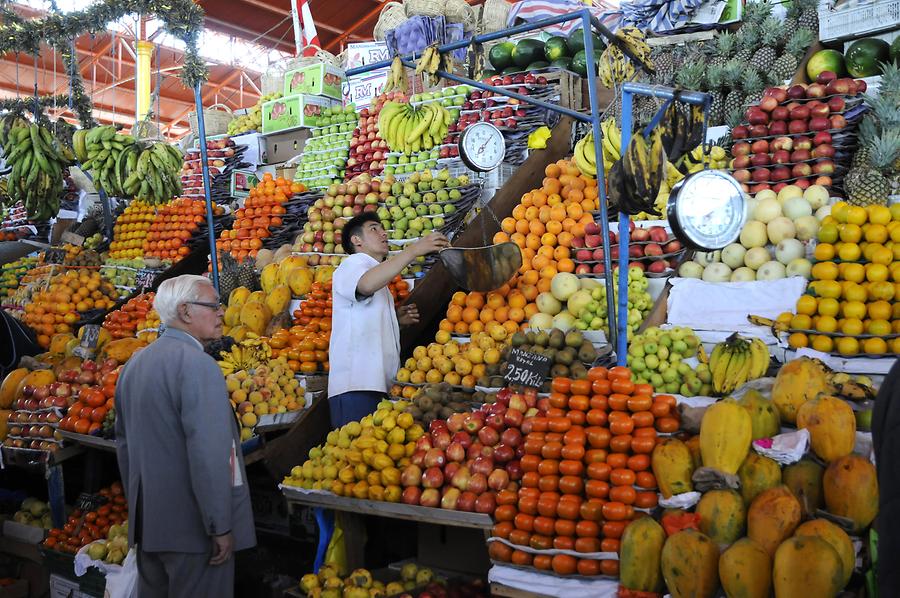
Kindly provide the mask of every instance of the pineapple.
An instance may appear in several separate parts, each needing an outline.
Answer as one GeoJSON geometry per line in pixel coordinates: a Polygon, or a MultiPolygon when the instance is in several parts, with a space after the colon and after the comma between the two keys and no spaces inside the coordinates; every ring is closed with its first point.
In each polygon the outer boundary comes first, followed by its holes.
{"type": "Polygon", "coordinates": [[[722,92],[725,81],[725,71],[724,67],[713,65],[708,67],[706,75],[708,92],[712,99],[710,107],[710,125],[715,126],[721,124],[724,119],[724,96],[722,92]]]}
{"type": "Polygon", "coordinates": [[[769,17],[760,25],[759,32],[759,40],[761,44],[752,57],[749,64],[758,71],[763,72],[768,72],[778,57],[777,48],[781,35],[780,33],[781,25],[780,21],[774,17],[769,17]]]}
{"type": "Polygon", "coordinates": [[[804,28],[800,28],[788,39],[784,52],[774,63],[771,69],[772,77],[776,82],[783,82],[792,78],[798,68],[799,62],[809,46],[814,42],[816,37],[813,32],[804,28]]]}
{"type": "Polygon", "coordinates": [[[858,146],[857,150],[854,154],[851,164],[851,169],[857,169],[862,168],[869,164],[870,158],[870,142],[877,136],[878,131],[875,119],[871,118],[864,118],[860,123],[858,129],[858,146]]]}
{"type": "Polygon", "coordinates": [[[259,278],[255,271],[255,258],[251,257],[247,257],[240,265],[237,272],[237,282],[238,286],[242,286],[254,291],[259,289],[259,278]]]}
{"type": "Polygon", "coordinates": [[[808,29],[818,35],[819,30],[818,9],[820,0],[793,0],[798,6],[800,14],[797,20],[798,27],[808,29]]]}
{"type": "Polygon", "coordinates": [[[226,302],[232,290],[238,287],[237,281],[238,264],[231,254],[227,252],[220,252],[221,273],[219,279],[219,285],[220,295],[226,302]]]}
{"type": "Polygon", "coordinates": [[[657,84],[666,85],[670,85],[673,81],[675,69],[675,53],[672,48],[659,47],[652,49],[651,57],[655,70],[655,75],[654,79],[657,84]]]}
{"type": "Polygon", "coordinates": [[[743,89],[745,93],[743,100],[743,106],[754,105],[759,104],[762,98],[765,87],[765,82],[761,76],[756,72],[751,70],[744,76],[743,83],[743,89]]]}
{"type": "Polygon", "coordinates": [[[737,39],[735,35],[726,31],[716,36],[715,54],[709,64],[712,66],[724,67],[734,54],[737,48],[737,39]]]}
{"type": "Polygon", "coordinates": [[[747,2],[744,7],[742,21],[743,19],[744,24],[742,28],[747,25],[759,25],[766,19],[770,17],[772,13],[772,6],[766,2],[747,2]]]}
{"type": "Polygon", "coordinates": [[[868,163],[851,170],[844,180],[844,187],[847,194],[849,203],[860,206],[875,205],[886,205],[888,197],[892,189],[891,177],[894,163],[900,156],[900,130],[885,131],[880,135],[869,140],[868,146],[869,158],[868,163]]]}
{"type": "Polygon", "coordinates": [[[736,41],[737,52],[735,53],[733,59],[745,64],[749,62],[752,57],[754,52],[758,46],[757,39],[757,34],[756,27],[745,23],[739,30],[737,34],[736,41]]]}
{"type": "Polygon", "coordinates": [[[744,95],[740,83],[744,76],[745,66],[736,60],[731,60],[726,65],[724,71],[725,86],[731,90],[725,97],[723,109],[726,116],[736,110],[741,111],[743,107],[744,95]]]}

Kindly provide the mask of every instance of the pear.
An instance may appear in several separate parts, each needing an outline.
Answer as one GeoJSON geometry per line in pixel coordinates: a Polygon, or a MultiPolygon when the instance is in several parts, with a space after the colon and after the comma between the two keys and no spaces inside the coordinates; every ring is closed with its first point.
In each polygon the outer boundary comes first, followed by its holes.
{"type": "Polygon", "coordinates": [[[578,352],[578,358],[581,362],[590,364],[594,362],[597,357],[597,353],[593,345],[589,342],[585,341],[581,346],[578,352]]]}
{"type": "Polygon", "coordinates": [[[556,355],[556,362],[563,365],[568,366],[572,365],[575,360],[576,354],[574,350],[570,347],[566,347],[566,348],[559,351],[556,355]]]}
{"type": "Polygon", "coordinates": [[[569,377],[569,368],[562,364],[558,363],[551,367],[550,376],[554,378],[559,377],[569,377]]]}
{"type": "Polygon", "coordinates": [[[532,345],[535,343],[535,339],[536,335],[533,331],[529,331],[527,332],[526,333],[526,344],[528,345],[532,345]]]}
{"type": "Polygon", "coordinates": [[[550,335],[545,331],[541,331],[535,335],[534,344],[538,345],[541,347],[548,347],[550,339],[550,335]]]}
{"type": "Polygon", "coordinates": [[[520,331],[516,331],[513,335],[511,339],[511,345],[514,347],[519,347],[526,343],[526,334],[520,331]]]}
{"type": "Polygon", "coordinates": [[[556,349],[560,349],[564,346],[566,339],[566,335],[560,330],[555,328],[550,332],[549,339],[549,346],[556,349]]]}
{"type": "Polygon", "coordinates": [[[581,332],[577,331],[571,331],[566,334],[565,339],[565,343],[568,347],[577,348],[581,347],[582,343],[584,342],[584,338],[581,332]]]}

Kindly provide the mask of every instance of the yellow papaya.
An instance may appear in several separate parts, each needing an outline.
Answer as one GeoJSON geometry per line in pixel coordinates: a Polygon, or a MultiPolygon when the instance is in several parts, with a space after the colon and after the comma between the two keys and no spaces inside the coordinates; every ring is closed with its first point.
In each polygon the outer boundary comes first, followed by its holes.
{"type": "Polygon", "coordinates": [[[228,298],[228,305],[231,306],[242,307],[250,295],[250,291],[248,288],[241,286],[232,290],[228,298]]]}
{"type": "Polygon", "coordinates": [[[137,351],[145,347],[145,342],[136,338],[122,338],[111,342],[105,346],[101,352],[101,357],[114,359],[120,364],[124,364],[137,351]]]}
{"type": "Polygon", "coordinates": [[[742,498],[735,490],[712,490],[704,493],[697,505],[695,512],[700,517],[699,529],[719,545],[729,545],[744,535],[746,524],[746,508],[742,498]]]}
{"type": "Polygon", "coordinates": [[[65,354],[69,341],[76,338],[75,336],[70,333],[59,333],[54,335],[51,339],[49,350],[50,353],[59,354],[65,354]]]}
{"type": "Polygon", "coordinates": [[[266,306],[268,307],[273,315],[278,315],[285,311],[289,305],[292,297],[290,288],[285,285],[279,285],[267,294],[265,301],[266,306]]]}
{"type": "Polygon", "coordinates": [[[844,530],[828,520],[819,518],[802,523],[795,531],[794,537],[809,536],[816,536],[826,541],[834,548],[841,560],[843,577],[839,588],[844,589],[849,581],[855,567],[856,555],[852,540],[844,530]]]}
{"type": "Polygon", "coordinates": [[[309,293],[313,282],[313,274],[310,269],[303,267],[297,267],[292,269],[286,277],[285,284],[288,284],[294,297],[303,297],[309,293]]]}
{"type": "Polygon", "coordinates": [[[703,466],[700,448],[700,439],[699,435],[695,435],[684,442],[691,454],[694,469],[697,469],[703,466]]]}
{"type": "Polygon", "coordinates": [[[272,316],[271,310],[262,302],[252,301],[247,301],[241,309],[240,318],[241,324],[251,331],[258,335],[262,335],[265,331],[272,316]]]}
{"type": "Polygon", "coordinates": [[[738,472],[741,483],[741,493],[745,503],[749,505],[758,494],[767,489],[780,485],[782,481],[782,475],[780,465],[772,459],[758,454],[751,450],[742,464],[738,472]]]}
{"type": "Polygon", "coordinates": [[[705,412],[701,421],[700,438],[700,449],[703,465],[731,474],[737,473],[749,450],[752,436],[752,424],[749,412],[732,399],[724,399],[708,407],[705,412]]]}
{"type": "Polygon", "coordinates": [[[667,587],[673,598],[713,598],[719,586],[718,571],[719,547],[710,538],[697,530],[687,529],[669,536],[663,547],[661,557],[661,569],[667,587]]]}
{"type": "Polygon", "coordinates": [[[719,577],[727,598],[770,598],[772,586],[772,559],[765,549],[752,539],[744,537],[738,540],[723,552],[719,560],[719,577]]]}
{"type": "Polygon", "coordinates": [[[226,308],[223,320],[224,320],[224,325],[228,327],[234,327],[240,323],[240,314],[242,306],[234,305],[230,305],[226,308]]]}
{"type": "Polygon", "coordinates": [[[278,285],[278,273],[280,268],[279,264],[270,263],[264,267],[260,273],[260,284],[262,291],[268,294],[278,285]]]}
{"type": "Polygon", "coordinates": [[[17,397],[17,393],[20,383],[29,373],[28,368],[18,368],[9,372],[0,385],[0,408],[4,409],[8,409],[17,397]]]}
{"type": "Polygon", "coordinates": [[[621,537],[619,563],[620,569],[620,581],[623,587],[633,590],[648,592],[660,592],[663,588],[663,581],[661,569],[661,556],[666,537],[664,530],[652,517],[643,517],[628,524],[621,537]]]}
{"type": "Polygon", "coordinates": [[[878,481],[875,466],[867,459],[858,455],[852,454],[831,462],[826,469],[823,476],[824,501],[828,512],[853,520],[857,531],[861,531],[870,524],[878,512],[879,494],[878,481]]]}
{"type": "Polygon", "coordinates": [[[693,462],[690,452],[686,445],[676,438],[671,438],[658,443],[653,451],[651,461],[653,473],[660,491],[664,498],[668,498],[674,495],[692,491],[693,487],[691,478],[694,469],[693,462]]]}
{"type": "Polygon", "coordinates": [[[822,480],[825,468],[813,461],[808,459],[803,459],[786,467],[782,470],[782,481],[792,492],[800,503],[803,517],[810,518],[824,505],[822,480]]]}
{"type": "Polygon", "coordinates": [[[5,440],[8,434],[8,423],[12,410],[8,409],[0,409],[0,441],[5,440]]]}
{"type": "Polygon", "coordinates": [[[752,502],[748,511],[747,536],[758,542],[770,555],[774,555],[776,549],[784,539],[790,537],[800,522],[801,511],[799,502],[787,487],[779,486],[761,492],[752,502]]]}
{"type": "Polygon", "coordinates": [[[842,566],[839,555],[829,543],[818,537],[805,536],[787,538],[778,548],[774,555],[773,572],[773,582],[775,594],[778,598],[833,598],[840,590],[843,577],[842,566]]]}
{"type": "Polygon", "coordinates": [[[817,456],[827,463],[852,453],[855,443],[856,419],[853,410],[847,402],[834,396],[820,395],[803,404],[798,410],[796,423],[798,428],[804,428],[809,430],[811,447],[817,456]]]}
{"type": "Polygon", "coordinates": [[[781,421],[778,409],[773,401],[754,389],[750,389],[739,399],[738,403],[747,410],[751,417],[752,431],[752,439],[768,438],[779,434],[781,421]]]}
{"type": "Polygon", "coordinates": [[[829,392],[831,387],[827,371],[820,361],[806,357],[802,357],[788,362],[781,367],[776,377],[772,392],[772,400],[778,410],[783,422],[796,423],[797,412],[804,403],[820,394],[829,392]]]}

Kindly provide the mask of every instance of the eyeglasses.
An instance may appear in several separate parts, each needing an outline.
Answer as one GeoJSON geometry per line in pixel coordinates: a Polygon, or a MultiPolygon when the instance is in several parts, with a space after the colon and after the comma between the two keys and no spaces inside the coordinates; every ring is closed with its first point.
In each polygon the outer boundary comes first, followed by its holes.
{"type": "Polygon", "coordinates": [[[225,306],[220,303],[205,302],[193,301],[187,302],[187,304],[203,306],[217,311],[225,306]]]}

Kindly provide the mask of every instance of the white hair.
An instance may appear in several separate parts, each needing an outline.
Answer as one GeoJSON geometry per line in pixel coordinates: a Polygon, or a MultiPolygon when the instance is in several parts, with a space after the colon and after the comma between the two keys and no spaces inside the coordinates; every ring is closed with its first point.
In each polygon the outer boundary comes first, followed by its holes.
{"type": "Polygon", "coordinates": [[[200,297],[200,289],[202,285],[212,286],[212,282],[208,278],[197,275],[182,275],[163,281],[159,286],[155,296],[153,307],[157,312],[162,323],[169,325],[178,319],[178,307],[182,304],[193,301],[197,301],[200,297]]]}

